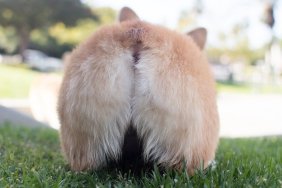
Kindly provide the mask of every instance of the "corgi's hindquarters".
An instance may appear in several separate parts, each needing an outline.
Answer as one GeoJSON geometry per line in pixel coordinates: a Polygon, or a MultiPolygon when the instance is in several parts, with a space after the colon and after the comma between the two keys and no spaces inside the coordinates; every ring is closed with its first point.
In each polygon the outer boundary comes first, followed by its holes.
{"type": "MultiPolygon", "coordinates": [[[[169,30],[134,19],[123,23],[101,29],[95,33],[94,37],[78,47],[73,53],[67,66],[60,93],[58,109],[61,126],[61,142],[63,151],[73,170],[97,169],[111,160],[127,162],[139,158],[139,154],[143,154],[145,161],[154,162],[164,167],[180,168],[184,161],[190,174],[202,164],[206,167],[214,157],[218,140],[219,125],[216,101],[215,84],[206,59],[202,51],[204,43],[193,40],[193,36],[200,36],[206,33],[203,29],[190,33],[190,37],[169,30]],[[131,149],[137,148],[137,152],[131,149]]],[[[143,164],[143,158],[139,159],[143,164]]],[[[126,16],[135,14],[126,14],[126,16]]]]}
{"type": "MultiPolygon", "coordinates": [[[[184,162],[190,174],[202,164],[206,167],[211,160],[213,160],[218,140],[218,131],[219,127],[216,103],[216,97],[213,78],[210,72],[209,66],[202,52],[190,38],[170,33],[164,32],[165,43],[161,45],[161,49],[152,49],[140,52],[140,59],[136,65],[135,88],[135,92],[133,106],[133,122],[138,134],[144,140],[144,156],[146,160],[151,160],[164,167],[170,167],[179,168],[184,162]]],[[[148,42],[144,41],[144,45],[155,45],[153,39],[148,42]]],[[[163,36],[159,35],[160,39],[163,36]]]]}
{"type": "Polygon", "coordinates": [[[114,39],[109,35],[112,31],[105,30],[97,34],[91,39],[74,51],[67,67],[61,88],[58,104],[58,109],[61,126],[61,143],[63,152],[72,169],[78,171],[88,169],[96,169],[106,164],[108,160],[118,160],[121,154],[121,147],[124,137],[125,132],[130,122],[132,86],[133,74],[132,67],[132,57],[130,52],[116,44],[114,39]]]}

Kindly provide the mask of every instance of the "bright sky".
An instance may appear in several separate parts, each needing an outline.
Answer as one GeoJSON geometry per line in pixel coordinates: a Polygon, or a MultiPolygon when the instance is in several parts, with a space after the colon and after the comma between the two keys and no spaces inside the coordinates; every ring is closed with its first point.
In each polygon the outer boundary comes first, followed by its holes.
{"type": "MultiPolygon", "coordinates": [[[[218,37],[219,33],[229,33],[233,26],[237,23],[247,22],[249,23],[248,36],[253,47],[256,48],[260,46],[270,39],[270,30],[260,21],[263,13],[264,5],[265,0],[222,0],[202,0],[204,9],[203,14],[199,17],[197,25],[206,27],[209,32],[209,44],[218,45],[219,43],[218,37]]],[[[143,20],[158,24],[164,25],[174,29],[177,28],[177,25],[181,12],[187,10],[192,10],[193,5],[196,0],[122,0],[97,0],[93,1],[89,0],[83,0],[97,7],[103,7],[107,6],[118,10],[125,6],[132,8],[139,16],[143,20]]],[[[276,37],[282,38],[282,0],[278,0],[277,4],[277,8],[275,12],[276,22],[274,29],[276,37]]],[[[186,29],[190,29],[188,25],[186,29]]]]}

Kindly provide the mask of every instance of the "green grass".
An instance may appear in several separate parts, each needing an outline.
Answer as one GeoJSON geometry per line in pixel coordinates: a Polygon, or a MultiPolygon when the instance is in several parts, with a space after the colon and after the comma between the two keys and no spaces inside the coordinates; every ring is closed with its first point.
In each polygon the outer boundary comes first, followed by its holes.
{"type": "MultiPolygon", "coordinates": [[[[40,73],[29,69],[24,65],[0,65],[0,98],[28,98],[29,94],[29,90],[33,81],[35,80],[40,73]]],[[[244,94],[253,93],[260,93],[264,94],[275,93],[282,94],[282,87],[274,86],[261,86],[255,88],[249,85],[245,84],[218,83],[217,84],[217,88],[218,92],[239,93],[246,93],[244,94]]],[[[63,75],[60,73],[54,73],[56,74],[63,75]]]]}
{"type": "Polygon", "coordinates": [[[248,94],[252,93],[267,94],[282,94],[282,86],[263,85],[259,86],[253,86],[249,84],[232,83],[228,83],[218,82],[216,86],[217,86],[217,90],[220,94],[220,92],[231,93],[237,93],[248,94]]]}
{"type": "Polygon", "coordinates": [[[242,93],[248,93],[252,91],[251,87],[247,85],[241,84],[235,84],[227,83],[217,82],[217,91],[220,92],[225,92],[242,93]]]}
{"type": "Polygon", "coordinates": [[[32,82],[36,77],[38,73],[27,68],[23,65],[13,65],[15,66],[9,65],[1,65],[0,63],[0,98],[27,98],[28,96],[30,87],[32,82]]]}
{"type": "Polygon", "coordinates": [[[58,136],[57,131],[44,128],[37,128],[33,129],[13,126],[7,124],[0,126],[0,187],[237,187],[282,187],[282,137],[257,138],[253,139],[221,139],[219,148],[216,159],[217,164],[214,169],[210,168],[206,173],[200,171],[192,177],[188,177],[185,172],[179,172],[169,171],[164,173],[160,173],[157,168],[151,173],[144,174],[140,177],[130,175],[130,173],[122,173],[117,170],[103,170],[96,172],[89,172],[77,173],[70,171],[60,152],[58,136]]]}

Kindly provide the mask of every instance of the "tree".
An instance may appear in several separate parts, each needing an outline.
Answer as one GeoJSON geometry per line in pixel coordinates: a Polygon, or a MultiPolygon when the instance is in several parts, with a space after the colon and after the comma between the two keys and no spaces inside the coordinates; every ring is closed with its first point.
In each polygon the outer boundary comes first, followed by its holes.
{"type": "Polygon", "coordinates": [[[87,19],[79,20],[75,26],[74,27],[70,27],[62,23],[58,23],[53,25],[52,27],[48,28],[48,31],[49,35],[57,40],[59,44],[65,44],[76,45],[84,40],[90,36],[99,26],[107,24],[112,23],[115,21],[117,15],[116,13],[113,9],[109,8],[96,8],[91,11],[94,13],[99,17],[98,21],[91,19],[87,19]]]}
{"type": "Polygon", "coordinates": [[[75,25],[78,20],[83,18],[87,18],[98,19],[96,15],[92,14],[91,9],[86,6],[79,1],[81,0],[0,0],[0,25],[4,27],[11,27],[15,28],[16,32],[19,37],[19,52],[23,58],[23,52],[27,49],[30,39],[30,34],[33,30],[37,29],[41,29],[47,27],[56,23],[61,22],[67,25],[75,25]]]}
{"type": "Polygon", "coordinates": [[[74,26],[68,26],[61,22],[53,25],[45,29],[38,30],[34,30],[31,34],[30,48],[37,49],[49,55],[56,57],[61,57],[66,51],[70,51],[77,45],[86,39],[102,25],[113,23],[116,19],[117,12],[110,8],[96,8],[92,9],[93,14],[98,16],[99,20],[89,18],[78,20],[74,26]]]}
{"type": "Polygon", "coordinates": [[[227,56],[232,61],[236,61],[238,60],[243,61],[249,64],[254,64],[258,59],[262,59],[264,55],[265,46],[260,47],[256,49],[255,50],[251,48],[249,39],[247,34],[247,30],[249,26],[249,22],[247,21],[242,21],[242,22],[235,24],[231,29],[229,33],[223,32],[225,33],[219,33],[218,37],[220,41],[220,44],[216,47],[211,47],[211,45],[208,49],[208,52],[209,56],[215,59],[216,59],[220,58],[223,54],[227,56]]]}

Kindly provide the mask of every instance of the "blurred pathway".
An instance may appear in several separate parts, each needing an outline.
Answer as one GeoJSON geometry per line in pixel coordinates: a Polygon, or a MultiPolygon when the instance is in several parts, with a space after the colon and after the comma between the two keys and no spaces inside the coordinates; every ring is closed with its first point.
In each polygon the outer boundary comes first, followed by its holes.
{"type": "Polygon", "coordinates": [[[47,125],[40,122],[25,114],[14,110],[0,105],[0,125],[5,124],[3,123],[8,122],[14,125],[21,125],[30,127],[47,126],[47,125]]]}
{"type": "Polygon", "coordinates": [[[236,94],[220,93],[218,99],[218,106],[220,115],[221,125],[221,136],[226,137],[238,137],[261,136],[278,135],[282,135],[282,95],[274,95],[270,94],[266,95],[252,94],[236,94]]]}
{"type": "MultiPolygon", "coordinates": [[[[254,137],[261,136],[282,135],[282,95],[274,95],[244,94],[220,93],[218,97],[218,107],[220,115],[221,127],[220,135],[223,137],[254,137]]],[[[0,124],[5,121],[9,121],[14,124],[22,124],[32,126],[45,125],[31,118],[29,103],[27,99],[25,100],[0,100],[0,120],[0,124]],[[18,112],[12,109],[27,113],[25,114],[18,112]],[[2,106],[10,107],[9,109],[2,106]]]]}

